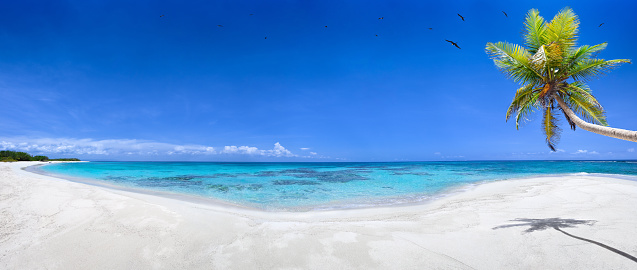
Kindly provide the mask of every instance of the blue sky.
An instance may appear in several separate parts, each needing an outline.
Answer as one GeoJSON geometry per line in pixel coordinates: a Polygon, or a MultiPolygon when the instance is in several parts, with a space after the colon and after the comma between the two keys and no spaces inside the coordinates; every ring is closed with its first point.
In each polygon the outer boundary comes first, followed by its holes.
{"type": "MultiPolygon", "coordinates": [[[[522,159],[637,159],[636,144],[583,131],[564,128],[557,152],[551,154],[540,128],[539,116],[517,131],[513,122],[505,123],[505,112],[518,86],[499,72],[483,50],[487,42],[507,41],[522,44],[523,19],[530,8],[536,8],[549,21],[562,7],[571,6],[581,21],[579,45],[609,42],[608,48],[598,56],[605,59],[636,59],[637,23],[630,19],[637,10],[637,3],[630,1],[520,1],[437,1],[146,1],[25,1],[4,2],[0,11],[0,149],[18,150],[55,157],[77,157],[92,160],[310,161],[497,160],[522,159]],[[462,50],[451,46],[445,39],[456,41],[462,50]]],[[[588,85],[607,111],[608,123],[614,127],[637,130],[637,68],[627,64],[588,85]]]]}

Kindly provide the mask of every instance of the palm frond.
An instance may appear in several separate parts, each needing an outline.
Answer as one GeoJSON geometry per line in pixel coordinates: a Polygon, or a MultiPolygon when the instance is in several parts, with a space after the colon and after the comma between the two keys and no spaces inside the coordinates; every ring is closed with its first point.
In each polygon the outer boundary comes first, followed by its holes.
{"type": "MultiPolygon", "coordinates": [[[[537,108],[541,105],[538,102],[538,95],[539,89],[532,89],[530,92],[524,95],[520,95],[519,101],[514,100],[518,108],[509,108],[511,109],[515,109],[516,113],[515,121],[516,123],[516,129],[520,130],[519,129],[520,125],[528,121],[529,121],[529,115],[535,111],[533,110],[537,108]]],[[[507,116],[507,122],[510,116],[509,113],[507,116]]]]}
{"type": "Polygon", "coordinates": [[[522,47],[516,44],[512,44],[504,42],[491,43],[489,42],[486,46],[486,51],[495,64],[503,73],[516,82],[522,82],[526,84],[539,84],[543,79],[541,74],[531,66],[529,58],[530,58],[530,53],[522,47]]]}
{"type": "Polygon", "coordinates": [[[551,43],[545,49],[546,53],[547,61],[548,68],[550,72],[549,78],[552,79],[555,77],[555,69],[561,69],[564,64],[563,60],[566,56],[564,53],[562,46],[556,43],[551,43]]]}
{"type": "MultiPolygon", "coordinates": [[[[598,107],[603,110],[602,106],[601,105],[598,101],[592,94],[592,90],[585,84],[581,82],[577,81],[567,85],[567,86],[562,89],[563,93],[568,96],[568,95],[577,94],[582,97],[585,98],[586,102],[592,104],[597,107],[598,107]]],[[[569,98],[563,98],[565,100],[569,98]]]]}
{"type": "Polygon", "coordinates": [[[546,142],[549,147],[552,151],[556,151],[556,145],[559,141],[561,130],[558,125],[558,121],[556,117],[555,110],[552,106],[547,106],[544,108],[543,123],[543,132],[546,137],[546,142]]]}
{"type": "Polygon", "coordinates": [[[530,121],[529,117],[528,116],[534,112],[534,111],[538,106],[537,102],[529,102],[524,104],[518,109],[515,120],[516,124],[516,129],[519,130],[520,125],[530,121]]]}
{"type": "Polygon", "coordinates": [[[542,45],[546,43],[546,25],[545,21],[543,17],[539,16],[539,11],[535,9],[531,9],[528,13],[524,24],[525,26],[524,32],[525,44],[528,48],[529,52],[535,54],[540,47],[542,45]]]}
{"type": "Polygon", "coordinates": [[[566,7],[559,12],[546,26],[547,30],[546,32],[547,42],[553,42],[557,44],[561,47],[563,52],[570,50],[571,48],[575,46],[577,38],[579,22],[577,15],[570,8],[566,7]]]}
{"type": "Polygon", "coordinates": [[[507,111],[506,116],[506,121],[508,121],[512,114],[516,114],[522,106],[523,107],[526,103],[532,102],[533,94],[533,89],[534,85],[529,84],[522,87],[517,90],[512,102],[507,111]]]}
{"type": "Polygon", "coordinates": [[[573,83],[563,90],[563,98],[565,101],[573,111],[586,121],[596,124],[606,126],[608,125],[606,121],[605,112],[603,108],[594,96],[592,96],[590,89],[585,85],[581,83],[573,83]]]}
{"type": "Polygon", "coordinates": [[[570,68],[570,76],[576,81],[586,81],[598,76],[604,75],[606,73],[624,63],[631,63],[630,59],[617,59],[613,60],[593,59],[585,59],[580,61],[570,68]]]}
{"type": "Polygon", "coordinates": [[[585,101],[587,99],[577,94],[572,94],[567,102],[573,111],[586,121],[595,124],[606,126],[608,126],[604,110],[591,104],[585,101]]]}
{"type": "Polygon", "coordinates": [[[585,45],[581,46],[576,49],[569,51],[566,57],[566,61],[561,69],[556,73],[556,77],[560,80],[565,80],[570,77],[570,73],[575,65],[582,61],[590,58],[606,48],[607,43],[602,43],[593,46],[585,45]]]}
{"type": "Polygon", "coordinates": [[[572,65],[582,60],[590,58],[594,54],[605,49],[607,46],[607,42],[599,44],[593,46],[585,45],[582,46],[578,48],[571,53],[568,58],[569,65],[572,65]]]}

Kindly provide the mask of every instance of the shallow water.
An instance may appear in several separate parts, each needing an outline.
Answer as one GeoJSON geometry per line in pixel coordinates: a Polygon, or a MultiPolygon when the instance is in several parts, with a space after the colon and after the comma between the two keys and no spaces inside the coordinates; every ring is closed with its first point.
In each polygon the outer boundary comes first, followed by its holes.
{"type": "Polygon", "coordinates": [[[93,179],[120,187],[173,193],[219,200],[232,204],[270,211],[300,211],[394,205],[424,201],[451,189],[478,182],[551,175],[581,173],[611,174],[628,176],[632,179],[637,179],[637,161],[468,161],[461,162],[356,163],[222,163],[200,162],[101,162],[49,164],[38,169],[42,172],[60,177],[93,179]]]}

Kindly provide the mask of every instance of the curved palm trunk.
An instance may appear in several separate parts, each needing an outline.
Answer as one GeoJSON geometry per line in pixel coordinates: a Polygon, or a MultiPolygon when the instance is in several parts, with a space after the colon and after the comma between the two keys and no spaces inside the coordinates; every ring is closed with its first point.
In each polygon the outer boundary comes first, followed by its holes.
{"type": "Polygon", "coordinates": [[[635,142],[637,142],[637,131],[628,130],[603,126],[589,123],[579,118],[568,106],[559,95],[555,94],[553,96],[558,102],[560,106],[564,112],[577,126],[585,130],[602,135],[619,139],[635,142]]]}

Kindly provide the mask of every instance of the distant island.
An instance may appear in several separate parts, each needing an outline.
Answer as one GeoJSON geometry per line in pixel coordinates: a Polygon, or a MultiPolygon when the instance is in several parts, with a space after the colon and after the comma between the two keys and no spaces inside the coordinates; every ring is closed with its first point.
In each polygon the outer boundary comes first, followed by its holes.
{"type": "Polygon", "coordinates": [[[0,162],[5,162],[28,161],[44,161],[42,162],[51,161],[81,161],[77,158],[63,158],[51,159],[46,156],[39,155],[35,156],[31,156],[30,154],[24,152],[10,151],[6,150],[4,151],[0,151],[0,162]]]}

